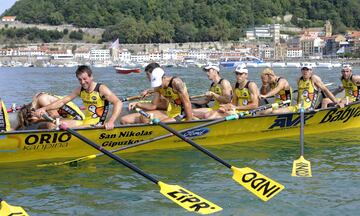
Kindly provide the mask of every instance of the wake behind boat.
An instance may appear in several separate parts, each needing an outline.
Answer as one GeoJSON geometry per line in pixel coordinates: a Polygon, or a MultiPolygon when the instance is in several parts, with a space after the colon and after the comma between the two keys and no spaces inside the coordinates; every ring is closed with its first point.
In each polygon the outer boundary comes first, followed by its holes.
{"type": "MultiPolygon", "coordinates": [[[[0,133],[0,163],[5,163],[22,162],[36,160],[59,160],[63,158],[75,158],[98,153],[95,149],[89,147],[68,132],[55,130],[30,130],[28,131],[15,131],[0,133]]],[[[191,139],[204,146],[237,143],[240,145],[246,145],[246,142],[256,140],[277,138],[287,136],[298,136],[300,123],[300,118],[298,113],[288,113],[286,114],[250,117],[245,117],[237,120],[221,122],[221,123],[184,132],[182,134],[191,139]]],[[[113,150],[121,147],[133,145],[141,141],[150,139],[167,134],[169,133],[159,125],[141,124],[116,127],[114,130],[108,131],[102,128],[85,128],[76,130],[77,132],[98,144],[108,150],[113,150]]],[[[317,134],[360,127],[360,103],[359,101],[342,108],[331,108],[313,111],[305,113],[305,135],[310,134],[317,134]]],[[[160,140],[144,145],[126,149],[122,152],[131,152],[178,148],[188,146],[188,144],[173,136],[166,139],[160,140]]],[[[168,124],[177,131],[184,129],[188,129],[206,123],[211,122],[211,120],[200,120],[194,121],[168,124]]]]}

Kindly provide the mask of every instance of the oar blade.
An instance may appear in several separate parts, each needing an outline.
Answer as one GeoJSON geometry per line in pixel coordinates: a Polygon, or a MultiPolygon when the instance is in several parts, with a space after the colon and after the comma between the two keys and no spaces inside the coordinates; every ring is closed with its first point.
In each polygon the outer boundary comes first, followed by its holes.
{"type": "Polygon", "coordinates": [[[160,181],[159,180],[158,184],[160,187],[160,193],[161,193],[169,199],[176,203],[187,210],[193,212],[201,214],[209,214],[217,212],[222,210],[223,209],[219,206],[209,201],[190,191],[180,186],[176,185],[169,185],[160,181]]]}
{"type": "Polygon", "coordinates": [[[77,164],[77,163],[93,159],[97,157],[97,155],[93,154],[95,155],[90,155],[75,159],[69,160],[70,161],[56,162],[44,164],[39,164],[35,166],[40,167],[56,166],[60,166],[69,164],[71,167],[71,165],[76,166],[77,164]]]}
{"type": "Polygon", "coordinates": [[[312,177],[311,166],[311,165],[310,161],[306,160],[303,156],[300,156],[300,158],[296,160],[295,159],[293,163],[292,174],[290,174],[294,177],[312,177]]]}
{"type": "Polygon", "coordinates": [[[28,215],[22,207],[9,205],[9,204],[2,200],[0,203],[0,215],[3,216],[3,215],[6,216],[14,215],[19,216],[28,216],[28,215]]]}
{"type": "Polygon", "coordinates": [[[282,190],[284,189],[284,186],[279,183],[248,167],[243,168],[239,168],[232,166],[231,168],[233,172],[233,179],[244,187],[262,200],[266,202],[277,194],[282,190]]]}

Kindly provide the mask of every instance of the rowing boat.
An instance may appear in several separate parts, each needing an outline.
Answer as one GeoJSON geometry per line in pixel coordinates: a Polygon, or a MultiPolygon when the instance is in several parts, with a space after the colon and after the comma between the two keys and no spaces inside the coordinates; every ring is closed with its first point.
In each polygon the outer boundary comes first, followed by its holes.
{"type": "MultiPolygon", "coordinates": [[[[0,133],[0,163],[5,163],[22,162],[36,160],[52,160],[64,158],[73,158],[98,153],[92,148],[87,146],[68,132],[56,130],[27,130],[25,131],[13,131],[0,133]]],[[[298,136],[300,124],[300,117],[298,113],[289,113],[285,114],[261,116],[247,116],[236,120],[223,122],[206,127],[188,131],[182,134],[200,144],[205,146],[235,143],[241,145],[249,141],[291,136],[298,136]]],[[[93,141],[108,150],[116,149],[120,147],[132,145],[138,142],[150,139],[167,134],[167,131],[158,125],[142,124],[119,126],[109,132],[102,128],[84,128],[75,130],[81,135],[93,141]]],[[[331,108],[312,111],[305,113],[305,134],[320,134],[326,132],[342,130],[360,127],[360,102],[358,101],[343,108],[331,108]]],[[[135,152],[139,151],[178,148],[188,146],[186,143],[175,137],[169,137],[169,138],[152,142],[148,144],[127,149],[122,152],[135,152]]],[[[201,125],[212,120],[198,120],[189,122],[175,123],[168,124],[176,130],[181,130],[201,125]]]]}
{"type": "Polygon", "coordinates": [[[120,74],[124,74],[135,73],[140,73],[141,71],[141,69],[139,68],[127,68],[119,67],[115,67],[116,72],[120,74]]]}

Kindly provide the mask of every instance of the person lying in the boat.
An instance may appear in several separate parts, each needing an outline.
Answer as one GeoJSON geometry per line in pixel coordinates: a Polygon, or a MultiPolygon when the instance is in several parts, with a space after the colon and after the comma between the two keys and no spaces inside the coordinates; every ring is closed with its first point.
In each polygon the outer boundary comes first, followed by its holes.
{"type": "Polygon", "coordinates": [[[231,114],[238,113],[249,110],[256,109],[259,105],[259,90],[255,82],[248,80],[248,70],[242,66],[238,66],[234,72],[236,76],[236,82],[232,92],[234,92],[231,103],[220,105],[219,110],[213,113],[209,118],[219,118],[227,116],[231,114]]]}
{"type": "Polygon", "coordinates": [[[298,91],[297,104],[292,106],[284,107],[277,109],[273,110],[272,114],[273,113],[277,114],[289,112],[298,112],[301,105],[306,110],[311,110],[315,109],[318,103],[319,98],[321,91],[333,102],[340,107],[344,105],[339,103],[331,92],[324,84],[319,76],[313,74],[313,70],[312,65],[308,64],[300,69],[302,74],[298,81],[298,91]]]}
{"type": "Polygon", "coordinates": [[[9,118],[6,107],[4,103],[0,97],[0,132],[8,131],[12,130],[10,124],[9,118]]]}
{"type": "MultiPolygon", "coordinates": [[[[353,75],[352,72],[352,67],[349,65],[344,65],[342,68],[341,73],[342,75],[340,79],[341,79],[342,85],[336,90],[336,93],[339,93],[345,90],[345,96],[342,98],[338,98],[339,103],[345,105],[352,102],[360,100],[360,76],[358,75],[353,75]]],[[[325,108],[329,106],[335,106],[329,98],[324,98],[322,102],[322,108],[325,108]]]]}
{"type": "MultiPolygon", "coordinates": [[[[293,100],[292,99],[292,89],[288,81],[283,77],[281,77],[277,76],[271,68],[265,68],[262,72],[261,74],[262,86],[260,89],[260,99],[264,99],[275,96],[274,97],[274,102],[277,103],[281,101],[293,100]]],[[[262,114],[267,114],[273,112],[271,111],[273,110],[269,109],[262,112],[260,113],[262,114]]],[[[289,104],[284,105],[288,107],[289,104]]]]}
{"type": "Polygon", "coordinates": [[[100,126],[104,125],[107,130],[110,130],[114,128],[116,119],[120,115],[122,107],[122,103],[118,97],[105,85],[100,83],[95,83],[90,67],[83,65],[78,67],[75,74],[79,82],[80,86],[74,89],[72,93],[51,103],[51,104],[45,106],[38,109],[34,112],[35,116],[40,117],[48,111],[53,110],[57,110],[62,107],[66,104],[74,99],[79,96],[82,100],[85,107],[85,120],[66,120],[68,127],[81,127],[94,125],[95,126],[100,126]],[[113,111],[111,116],[107,122],[105,122],[107,115],[109,111],[109,106],[111,102],[113,105],[113,111]]]}
{"type": "MultiPolygon", "coordinates": [[[[151,103],[147,103],[137,102],[129,103],[129,110],[134,110],[132,109],[138,108],[146,110],[156,118],[157,118],[161,121],[168,122],[175,121],[190,120],[193,118],[191,105],[188,92],[185,84],[181,78],[173,76],[166,76],[164,71],[158,63],[151,63],[145,67],[145,71],[148,79],[151,83],[151,87],[154,88],[154,93],[153,98],[151,103]],[[160,107],[163,105],[161,99],[162,97],[167,99],[167,110],[159,110],[159,105],[160,107]]],[[[134,113],[132,114],[126,115],[121,118],[121,124],[143,123],[147,123],[150,121],[143,117],[138,113],[134,113]]]]}
{"type": "Polygon", "coordinates": [[[219,75],[220,70],[218,66],[209,64],[204,67],[203,70],[207,74],[208,78],[212,83],[209,90],[205,94],[206,97],[201,100],[196,101],[196,104],[202,105],[207,104],[214,98],[214,103],[212,107],[208,108],[203,108],[193,109],[193,113],[195,117],[202,119],[206,119],[219,109],[221,104],[231,103],[232,95],[232,89],[231,85],[229,81],[223,78],[219,75]]]}
{"type": "MultiPolygon", "coordinates": [[[[18,113],[18,120],[19,124],[17,129],[26,129],[30,127],[30,125],[33,126],[31,129],[40,128],[52,128],[51,124],[43,121],[47,121],[41,117],[39,118],[34,115],[31,115],[31,111],[47,106],[59,99],[63,98],[62,96],[58,96],[43,92],[38,93],[33,96],[32,102],[21,107],[20,111],[18,113]]],[[[47,112],[49,116],[55,119],[58,118],[62,118],[65,123],[66,119],[71,120],[84,120],[85,116],[78,106],[71,101],[68,102],[68,103],[56,110],[48,110],[47,112]]]]}

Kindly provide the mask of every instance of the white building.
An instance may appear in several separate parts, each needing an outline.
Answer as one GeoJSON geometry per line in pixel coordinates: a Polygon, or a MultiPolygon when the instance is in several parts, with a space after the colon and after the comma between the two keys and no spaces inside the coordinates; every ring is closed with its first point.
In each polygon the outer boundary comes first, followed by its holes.
{"type": "Polygon", "coordinates": [[[16,16],[6,16],[2,17],[2,22],[14,22],[16,20],[16,16]]]}
{"type": "Polygon", "coordinates": [[[198,49],[200,50],[190,50],[187,55],[188,59],[189,58],[200,60],[207,60],[209,56],[209,54],[210,52],[206,50],[202,50],[198,49]]]}
{"type": "Polygon", "coordinates": [[[111,56],[110,54],[110,50],[108,49],[91,49],[90,52],[90,60],[93,61],[103,61],[110,60],[111,56]]]}
{"type": "Polygon", "coordinates": [[[131,53],[126,49],[121,50],[119,51],[119,55],[117,56],[119,56],[119,60],[122,62],[130,62],[131,60],[131,53]]]}
{"type": "Polygon", "coordinates": [[[287,55],[286,53],[287,58],[301,58],[303,57],[303,53],[301,48],[288,48],[287,51],[287,55]]]}
{"type": "Polygon", "coordinates": [[[154,53],[149,53],[149,60],[152,61],[158,61],[162,59],[162,53],[158,52],[154,53]]]}
{"type": "Polygon", "coordinates": [[[272,40],[275,42],[279,42],[280,40],[280,24],[274,24],[272,25],[264,25],[259,27],[255,27],[246,31],[246,38],[249,40],[268,39],[272,40]]]}
{"type": "Polygon", "coordinates": [[[74,59],[83,60],[89,60],[90,58],[90,52],[88,51],[78,51],[80,52],[75,52],[74,57],[76,58],[74,59]]]}
{"type": "Polygon", "coordinates": [[[139,53],[135,55],[131,55],[131,61],[133,62],[137,62],[139,63],[144,62],[148,62],[150,59],[149,55],[145,53],[139,53]]]}
{"type": "Polygon", "coordinates": [[[164,50],[162,54],[162,59],[166,61],[173,61],[177,60],[177,51],[175,50],[164,50]]]}

